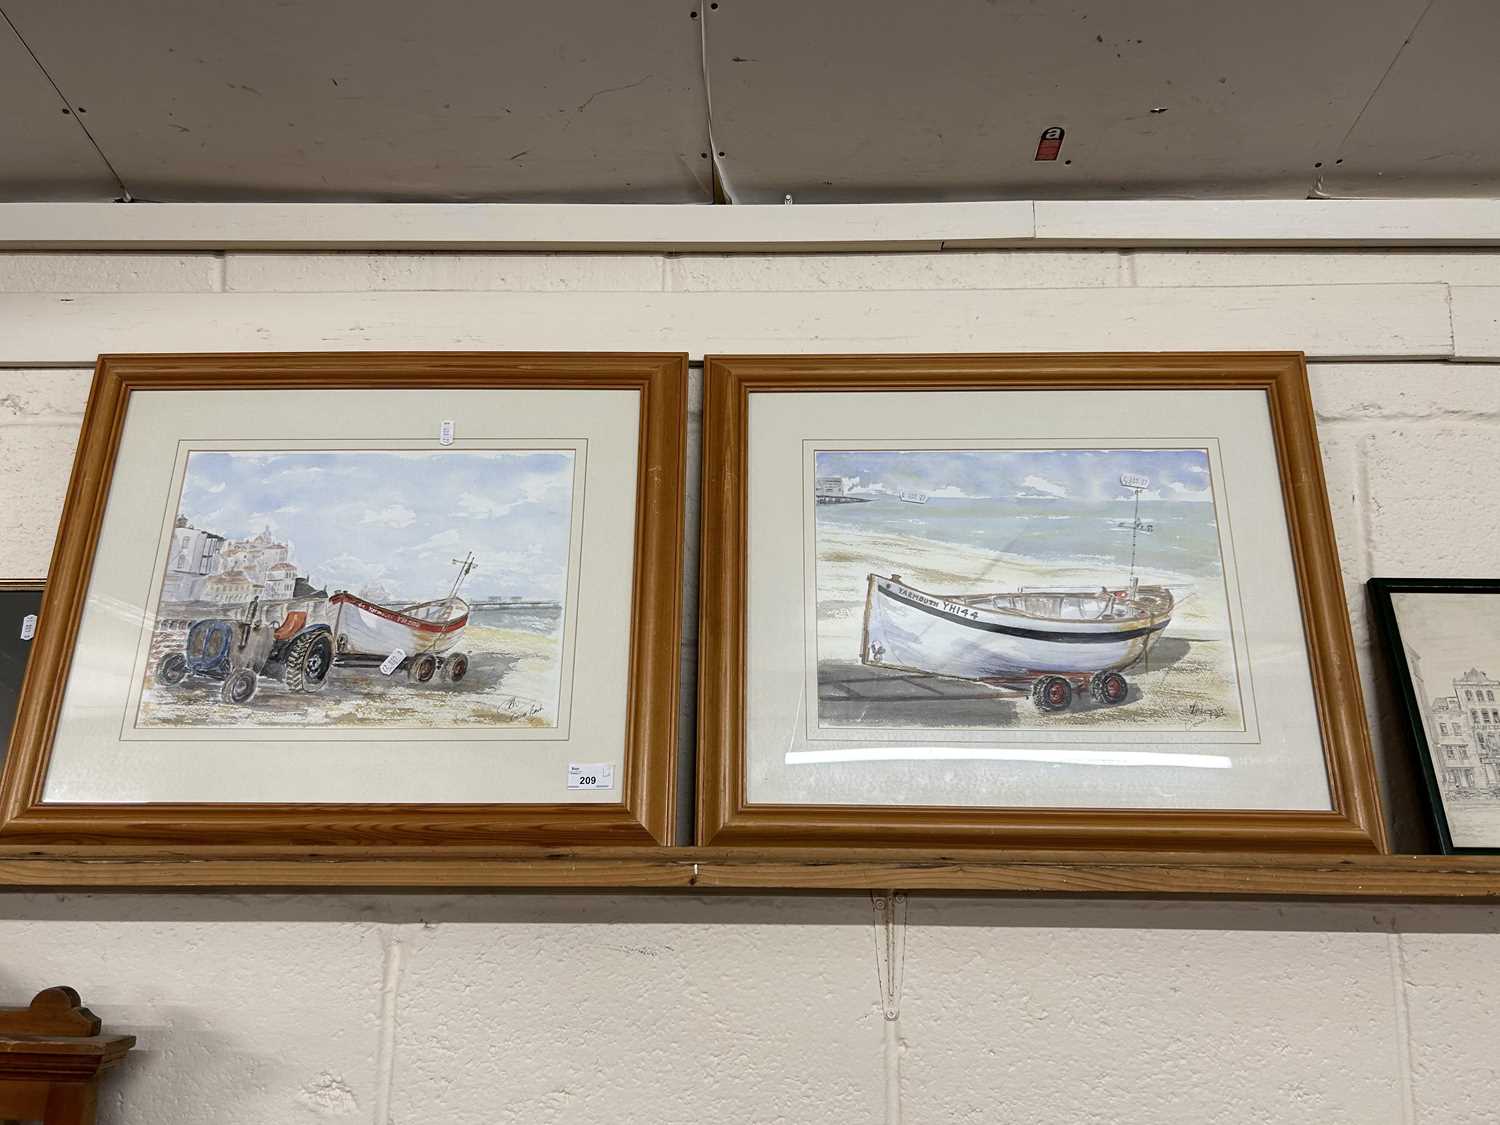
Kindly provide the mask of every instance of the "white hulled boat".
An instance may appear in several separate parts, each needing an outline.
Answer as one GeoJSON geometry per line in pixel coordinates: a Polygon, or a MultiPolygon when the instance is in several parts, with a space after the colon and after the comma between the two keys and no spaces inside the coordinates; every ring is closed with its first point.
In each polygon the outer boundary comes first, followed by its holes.
{"type": "Polygon", "coordinates": [[[936,594],[905,584],[898,575],[887,577],[868,575],[861,659],[867,664],[956,678],[1007,681],[1030,680],[1047,673],[1078,677],[1127,669],[1142,660],[1170,622],[1174,599],[1168,587],[1130,585],[1119,588],[1043,588],[973,594],[936,594]]]}
{"type": "Polygon", "coordinates": [[[1120,484],[1135,491],[1136,510],[1129,526],[1132,533],[1130,577],[1123,586],[1042,587],[964,594],[938,594],[909,585],[897,575],[868,574],[860,658],[863,664],[907,672],[1028,687],[1039,710],[1056,711],[1068,708],[1076,691],[1087,690],[1095,701],[1108,706],[1126,701],[1129,689],[1122,672],[1145,660],[1169,624],[1176,601],[1170,588],[1160,585],[1142,586],[1134,576],[1136,536],[1151,528],[1139,519],[1139,496],[1149,483],[1144,477],[1122,473],[1120,484]]]}
{"type": "Polygon", "coordinates": [[[454,651],[469,623],[471,605],[457,594],[463,581],[478,565],[471,552],[462,560],[452,560],[460,569],[448,596],[428,601],[398,606],[383,605],[342,590],[328,600],[333,613],[332,628],[337,663],[352,665],[381,664],[383,673],[403,666],[412,680],[423,684],[439,676],[454,683],[467,674],[468,654],[454,651]]]}
{"type": "Polygon", "coordinates": [[[339,656],[372,658],[378,662],[398,648],[408,655],[423,652],[443,653],[460,641],[469,618],[469,605],[464,599],[456,596],[400,607],[383,606],[346,592],[338,592],[329,599],[336,612],[333,627],[339,656]]]}

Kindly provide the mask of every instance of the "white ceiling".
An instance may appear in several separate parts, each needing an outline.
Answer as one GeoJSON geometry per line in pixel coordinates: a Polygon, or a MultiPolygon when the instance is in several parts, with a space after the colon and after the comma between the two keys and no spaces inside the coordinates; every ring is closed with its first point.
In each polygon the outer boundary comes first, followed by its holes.
{"type": "MultiPolygon", "coordinates": [[[[73,124],[88,129],[132,197],[178,201],[366,199],[384,201],[450,200],[697,201],[707,198],[711,178],[698,27],[679,0],[510,4],[439,0],[413,4],[366,0],[293,0],[284,4],[238,0],[0,0],[0,7],[74,109],[73,124]]],[[[47,78],[32,65],[36,127],[52,131],[62,116],[55,97],[46,111],[47,78]]],[[[13,199],[8,154],[0,152],[0,181],[13,199]]]]}
{"type": "Polygon", "coordinates": [[[1041,198],[1500,195],[1500,69],[1491,58],[1500,39],[1500,0],[732,0],[574,0],[570,3],[355,0],[127,0],[0,0],[0,199],[272,200],[706,202],[712,198],[710,123],[724,189],[735,202],[802,202],[1041,198]],[[1067,130],[1059,161],[1034,161],[1039,133],[1054,124],[1067,130]]]}
{"type": "Polygon", "coordinates": [[[1325,165],[1327,191],[1332,194],[1371,195],[1500,196],[1500,114],[1495,113],[1500,87],[1500,4],[1495,0],[1435,0],[1408,45],[1399,55],[1337,154],[1335,165],[1325,165]]]}
{"type": "Polygon", "coordinates": [[[0,133],[0,199],[102,200],[120,195],[119,184],[71,116],[62,113],[65,106],[21,43],[4,23],[0,22],[0,133]]]}
{"type": "Polygon", "coordinates": [[[738,157],[727,171],[736,190],[756,202],[790,191],[796,199],[970,199],[999,193],[1030,197],[1230,195],[1306,196],[1318,161],[1332,153],[1428,0],[1187,0],[1050,0],[1044,3],[823,4],[792,0],[740,0],[712,13],[710,60],[718,140],[738,157]],[[1052,124],[1067,129],[1059,160],[1035,162],[1039,133],[1052,124]],[[813,122],[809,128],[784,127],[803,114],[813,122]]]}

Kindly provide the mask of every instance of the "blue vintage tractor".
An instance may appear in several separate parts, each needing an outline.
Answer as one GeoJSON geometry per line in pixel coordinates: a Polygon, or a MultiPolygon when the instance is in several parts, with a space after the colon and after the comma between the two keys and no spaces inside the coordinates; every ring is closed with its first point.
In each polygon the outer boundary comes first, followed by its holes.
{"type": "Polygon", "coordinates": [[[306,612],[292,611],[276,628],[256,622],[253,602],[246,622],[223,618],[200,619],[189,627],[183,651],[167,653],[156,666],[156,681],[172,687],[194,678],[221,681],[221,699],[234,704],[246,704],[255,697],[260,675],[279,679],[291,691],[314,692],[323,688],[334,660],[332,633],[328,624],[308,625],[306,612]]]}

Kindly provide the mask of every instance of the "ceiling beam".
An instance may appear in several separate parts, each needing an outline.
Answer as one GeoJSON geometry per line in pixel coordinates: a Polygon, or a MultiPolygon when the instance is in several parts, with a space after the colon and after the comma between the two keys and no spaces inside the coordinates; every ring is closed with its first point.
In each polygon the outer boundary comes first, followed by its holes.
{"type": "Polygon", "coordinates": [[[992,202],[765,206],[517,204],[162,204],[0,203],[0,250],[326,250],[590,252],[751,252],[902,251],[1004,247],[1500,247],[1500,199],[1420,199],[1402,200],[992,202]]]}

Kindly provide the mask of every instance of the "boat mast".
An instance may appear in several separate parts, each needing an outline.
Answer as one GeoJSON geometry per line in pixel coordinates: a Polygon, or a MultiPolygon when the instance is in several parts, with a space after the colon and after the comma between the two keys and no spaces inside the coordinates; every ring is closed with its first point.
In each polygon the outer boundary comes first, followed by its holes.
{"type": "Polygon", "coordinates": [[[467,552],[464,560],[452,559],[451,564],[461,567],[449,595],[450,599],[457,596],[458,590],[466,576],[477,567],[477,561],[472,552],[467,552]]]}
{"type": "Polygon", "coordinates": [[[1121,473],[1120,484],[1134,492],[1134,507],[1131,530],[1132,532],[1129,574],[1133,595],[1136,581],[1135,573],[1137,552],[1137,542],[1140,529],[1139,508],[1141,492],[1149,486],[1149,478],[1137,474],[1121,473]]]}
{"type": "Polygon", "coordinates": [[[1132,534],[1130,568],[1130,577],[1134,577],[1136,562],[1139,525],[1139,509],[1140,489],[1135,489],[1134,494],[1134,506],[1132,524],[1132,534]]]}

